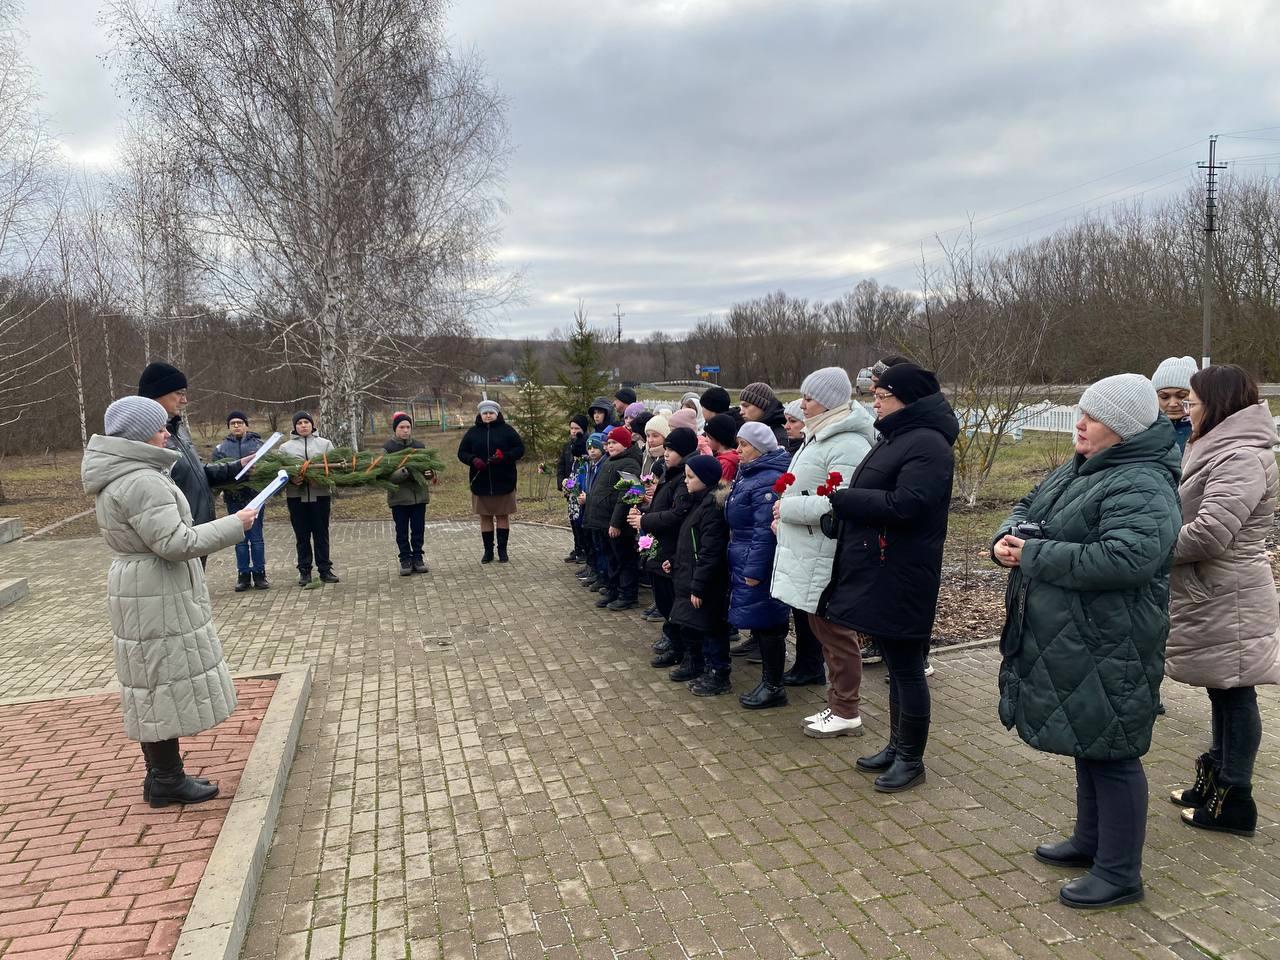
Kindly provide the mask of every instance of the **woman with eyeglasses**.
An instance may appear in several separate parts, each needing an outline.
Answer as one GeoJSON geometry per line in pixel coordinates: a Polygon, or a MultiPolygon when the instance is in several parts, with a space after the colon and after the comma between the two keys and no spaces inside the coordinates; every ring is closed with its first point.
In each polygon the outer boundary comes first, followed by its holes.
{"type": "Polygon", "coordinates": [[[1159,364],[1152,378],[1152,382],[1157,392],[1160,409],[1172,422],[1176,439],[1180,452],[1184,451],[1193,429],[1188,413],[1188,400],[1190,393],[1190,379],[1199,367],[1193,357],[1185,356],[1180,358],[1167,358],[1159,364]]]}
{"type": "Polygon", "coordinates": [[[819,612],[824,619],[857,635],[863,647],[874,639],[889,670],[889,741],[878,753],[857,760],[858,769],[876,774],[875,790],[898,793],[925,781],[923,758],[930,726],[930,695],[925,672],[925,657],[935,618],[954,473],[953,447],[960,426],[933,373],[905,362],[883,370],[873,391],[879,440],[858,467],[847,487],[831,494],[833,524],[825,523],[823,529],[839,538],[831,587],[823,596],[819,612]]]}
{"type": "Polygon", "coordinates": [[[1183,520],[1174,554],[1166,674],[1178,682],[1206,688],[1211,708],[1211,748],[1197,760],[1195,784],[1170,795],[1188,826],[1249,836],[1255,833],[1257,816],[1251,777],[1261,740],[1261,721],[1256,692],[1257,685],[1280,683],[1280,607],[1265,543],[1276,513],[1278,474],[1273,447],[1278,439],[1274,421],[1251,376],[1237,365],[1213,365],[1190,376],[1187,404],[1192,433],[1184,458],[1179,494],[1183,520]]]}

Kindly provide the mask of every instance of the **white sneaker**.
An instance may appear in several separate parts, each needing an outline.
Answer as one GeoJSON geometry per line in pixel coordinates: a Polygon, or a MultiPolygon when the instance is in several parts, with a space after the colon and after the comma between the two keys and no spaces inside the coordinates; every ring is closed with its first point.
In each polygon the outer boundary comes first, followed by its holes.
{"type": "Polygon", "coordinates": [[[932,676],[934,673],[934,668],[932,664],[926,659],[924,670],[923,672],[926,677],[932,676]]]}
{"type": "Polygon", "coordinates": [[[821,714],[818,719],[804,728],[805,735],[816,738],[829,738],[846,735],[860,736],[864,733],[861,718],[857,717],[849,719],[841,718],[828,709],[821,714]]]}
{"type": "Polygon", "coordinates": [[[820,720],[831,712],[829,709],[825,708],[814,714],[803,718],[802,719],[802,728],[806,727],[820,720]]]}

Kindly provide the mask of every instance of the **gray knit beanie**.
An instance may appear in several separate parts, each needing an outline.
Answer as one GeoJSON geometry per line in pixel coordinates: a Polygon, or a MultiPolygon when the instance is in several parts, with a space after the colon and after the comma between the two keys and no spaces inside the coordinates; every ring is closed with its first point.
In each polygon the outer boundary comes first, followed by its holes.
{"type": "Polygon", "coordinates": [[[788,403],[784,406],[784,414],[799,422],[805,422],[807,418],[800,400],[795,400],[788,403]]]}
{"type": "Polygon", "coordinates": [[[1159,417],[1159,404],[1155,389],[1150,380],[1139,374],[1126,373],[1107,377],[1091,385],[1081,397],[1079,408],[1086,414],[1110,428],[1123,439],[1127,440],[1151,427],[1159,417]]]}
{"type": "Polygon", "coordinates": [[[1190,390],[1190,377],[1198,371],[1198,365],[1194,358],[1187,356],[1179,358],[1173,357],[1163,360],[1158,366],[1152,379],[1152,384],[1155,390],[1170,389],[1190,390]]]}
{"type": "Polygon", "coordinates": [[[104,420],[104,427],[106,435],[138,441],[147,441],[165,426],[169,418],[166,409],[153,399],[137,396],[125,396],[113,402],[106,410],[104,420]]]}
{"type": "Polygon", "coordinates": [[[814,371],[806,377],[801,386],[802,395],[812,398],[828,410],[836,408],[849,403],[852,395],[852,384],[846,371],[839,367],[828,367],[814,371]]]}
{"type": "Polygon", "coordinates": [[[501,406],[495,401],[487,399],[480,401],[477,405],[477,413],[481,414],[485,412],[492,412],[496,414],[501,414],[501,406]]]}
{"type": "Polygon", "coordinates": [[[737,429],[737,439],[746,441],[762,453],[767,453],[777,449],[779,445],[772,429],[761,422],[747,422],[737,429]]]}

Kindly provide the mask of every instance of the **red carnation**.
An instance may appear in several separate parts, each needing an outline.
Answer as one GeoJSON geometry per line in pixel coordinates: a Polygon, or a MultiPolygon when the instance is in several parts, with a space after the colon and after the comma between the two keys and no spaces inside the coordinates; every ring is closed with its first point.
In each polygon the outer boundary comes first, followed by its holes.
{"type": "Polygon", "coordinates": [[[789,486],[794,483],[796,479],[793,473],[787,472],[783,472],[775,482],[773,486],[773,490],[775,494],[782,495],[789,486]]]}
{"type": "Polygon", "coordinates": [[[827,485],[834,490],[836,488],[843,482],[843,477],[839,472],[833,471],[829,473],[827,480],[827,485]]]}
{"type": "Polygon", "coordinates": [[[496,449],[493,455],[493,459],[498,460],[503,460],[503,453],[500,449],[496,449]]]}
{"type": "Polygon", "coordinates": [[[816,489],[816,496],[827,496],[829,492],[827,485],[819,485],[816,489]]]}

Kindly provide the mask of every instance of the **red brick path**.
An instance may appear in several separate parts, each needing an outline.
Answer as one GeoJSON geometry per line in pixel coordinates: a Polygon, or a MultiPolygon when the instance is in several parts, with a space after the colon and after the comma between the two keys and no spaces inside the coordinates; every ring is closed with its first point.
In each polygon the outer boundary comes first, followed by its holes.
{"type": "Polygon", "coordinates": [[[219,798],[190,808],[175,806],[153,810],[140,799],[145,765],[138,745],[124,737],[118,696],[101,696],[0,707],[0,956],[7,960],[113,960],[117,958],[169,958],[175,945],[276,684],[273,680],[237,681],[239,705],[233,716],[210,732],[182,741],[187,770],[220,783],[219,798]]]}

